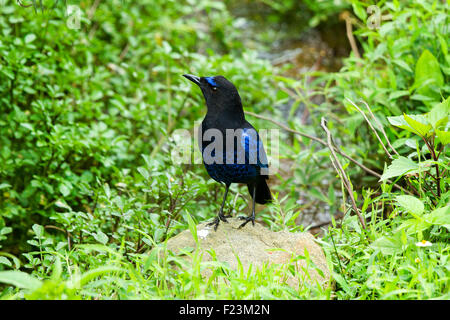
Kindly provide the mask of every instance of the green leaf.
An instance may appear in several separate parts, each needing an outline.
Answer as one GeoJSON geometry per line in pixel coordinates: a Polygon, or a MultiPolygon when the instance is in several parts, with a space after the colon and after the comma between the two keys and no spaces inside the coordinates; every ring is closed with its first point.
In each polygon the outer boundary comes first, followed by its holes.
{"type": "Polygon", "coordinates": [[[57,207],[67,209],[70,211],[71,209],[71,207],[66,204],[66,203],[61,200],[58,200],[54,203],[57,207]]]}
{"type": "Polygon", "coordinates": [[[393,160],[391,164],[387,168],[383,174],[380,179],[380,181],[385,181],[393,177],[396,177],[401,176],[411,171],[419,169],[419,165],[413,161],[408,158],[401,156],[398,158],[393,160]]]}
{"type": "Polygon", "coordinates": [[[320,191],[316,188],[315,187],[311,187],[308,189],[308,193],[315,198],[321,201],[326,202],[328,203],[329,199],[320,191]]]}
{"type": "Polygon", "coordinates": [[[1,183],[0,186],[0,190],[3,189],[9,188],[12,186],[10,184],[6,183],[1,183]]]}
{"type": "Polygon", "coordinates": [[[376,250],[380,250],[384,255],[391,255],[402,252],[402,242],[401,235],[399,232],[397,235],[386,237],[382,237],[378,239],[371,244],[371,247],[376,250]]]}
{"type": "Polygon", "coordinates": [[[423,216],[423,219],[427,222],[434,225],[439,225],[443,226],[449,230],[450,232],[450,206],[446,206],[441,208],[436,209],[430,213],[423,216]]]}
{"type": "Polygon", "coordinates": [[[352,292],[351,288],[345,280],[339,273],[333,272],[332,271],[332,276],[340,286],[345,292],[350,293],[352,292]]]}
{"type": "Polygon", "coordinates": [[[387,118],[391,125],[393,125],[406,130],[411,131],[412,129],[405,120],[404,117],[405,116],[393,116],[391,117],[387,117],[387,118]]]}
{"type": "Polygon", "coordinates": [[[110,199],[111,195],[111,191],[109,185],[110,184],[105,183],[103,187],[105,192],[106,197],[109,199],[110,199]]]}
{"type": "Polygon", "coordinates": [[[125,269],[113,266],[103,266],[89,271],[83,274],[80,279],[80,285],[82,286],[94,279],[105,274],[113,272],[126,272],[126,270],[125,269]]]}
{"type": "Polygon", "coordinates": [[[435,86],[439,88],[444,85],[444,79],[442,74],[440,68],[439,62],[429,50],[425,49],[417,62],[415,70],[415,81],[414,86],[418,87],[417,92],[422,95],[431,97],[438,101],[439,98],[439,94],[431,89],[431,86],[435,86]],[[425,81],[432,79],[431,84],[423,85],[425,81]]]}
{"type": "Polygon", "coordinates": [[[391,92],[389,96],[389,100],[394,100],[400,97],[409,95],[411,93],[407,90],[398,90],[400,91],[395,91],[391,92]]]}
{"type": "Polygon", "coordinates": [[[397,59],[393,61],[393,63],[410,72],[413,72],[409,65],[403,60],[399,59],[397,59]]]}
{"type": "Polygon", "coordinates": [[[405,120],[410,126],[413,130],[412,132],[416,133],[420,136],[425,137],[428,133],[429,135],[431,128],[432,130],[432,125],[423,123],[424,122],[426,122],[426,118],[420,115],[409,115],[403,114],[405,120]]]}
{"type": "Polygon", "coordinates": [[[404,114],[403,116],[399,116],[387,117],[388,121],[393,125],[423,137],[431,133],[432,126],[428,122],[428,117],[421,115],[408,115],[404,114]]]}
{"type": "Polygon", "coordinates": [[[188,223],[189,231],[190,229],[191,234],[193,237],[196,243],[198,244],[198,238],[196,225],[194,221],[189,213],[188,212],[185,216],[188,223]]]}
{"type": "Polygon", "coordinates": [[[142,167],[138,167],[137,169],[139,173],[143,176],[145,180],[148,180],[150,177],[150,173],[146,169],[142,167]]]}
{"type": "Polygon", "coordinates": [[[448,118],[450,114],[450,98],[447,98],[447,99],[438,104],[435,105],[430,112],[426,114],[427,121],[436,129],[440,127],[442,125],[446,125],[448,121],[448,118]]]}
{"type": "Polygon", "coordinates": [[[445,55],[443,56],[447,56],[448,54],[448,47],[446,41],[442,35],[438,34],[437,36],[438,36],[439,41],[441,45],[441,49],[443,54],[445,55]]]}
{"type": "Polygon", "coordinates": [[[32,124],[28,123],[21,123],[20,125],[25,128],[26,128],[31,131],[33,131],[34,128],[33,128],[32,124]]]}
{"type": "Polygon", "coordinates": [[[93,236],[97,241],[103,244],[106,244],[108,242],[108,238],[106,234],[99,230],[99,231],[96,232],[98,233],[94,233],[93,236]]]}
{"type": "Polygon", "coordinates": [[[12,228],[10,227],[4,227],[0,229],[0,235],[3,235],[8,234],[12,232],[12,228]]]}
{"type": "Polygon", "coordinates": [[[0,256],[0,264],[2,264],[6,265],[10,267],[12,266],[12,264],[6,257],[0,256]]]}
{"type": "Polygon", "coordinates": [[[396,197],[396,200],[398,204],[408,212],[414,215],[421,216],[424,211],[424,205],[421,200],[420,200],[413,196],[407,195],[401,195],[396,197]]]}
{"type": "Polygon", "coordinates": [[[31,34],[26,35],[25,38],[25,43],[29,43],[33,42],[36,38],[36,35],[31,33],[31,34]]]}
{"type": "Polygon", "coordinates": [[[436,134],[442,144],[442,145],[446,145],[450,143],[450,132],[446,131],[436,130],[436,134]]]}
{"type": "Polygon", "coordinates": [[[367,14],[364,7],[358,3],[354,2],[352,4],[353,10],[357,17],[363,21],[365,21],[367,17],[367,14]]]}
{"type": "Polygon", "coordinates": [[[61,183],[59,186],[59,190],[64,197],[66,197],[70,195],[71,191],[71,189],[67,183],[61,183]]]}
{"type": "Polygon", "coordinates": [[[36,289],[43,285],[41,281],[33,277],[27,273],[19,271],[0,271],[0,283],[4,283],[16,286],[16,287],[24,289],[36,289]]]}
{"type": "Polygon", "coordinates": [[[413,100],[421,101],[425,103],[433,101],[435,101],[435,99],[429,97],[421,94],[414,94],[410,96],[410,99],[413,100]]]}
{"type": "Polygon", "coordinates": [[[44,227],[40,225],[36,224],[35,223],[32,227],[32,229],[37,237],[39,238],[43,238],[42,237],[44,233],[44,227]]]}
{"type": "Polygon", "coordinates": [[[15,78],[15,73],[10,70],[5,68],[1,68],[3,69],[0,69],[1,72],[11,80],[14,80],[15,78]]]}

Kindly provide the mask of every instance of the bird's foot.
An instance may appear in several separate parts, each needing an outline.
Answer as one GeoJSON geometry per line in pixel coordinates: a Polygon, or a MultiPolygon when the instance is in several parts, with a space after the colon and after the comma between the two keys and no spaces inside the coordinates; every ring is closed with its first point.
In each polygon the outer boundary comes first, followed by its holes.
{"type": "Polygon", "coordinates": [[[238,218],[241,220],[245,220],[238,228],[240,229],[244,227],[247,223],[251,221],[253,226],[255,225],[255,216],[251,215],[253,216],[246,217],[248,216],[242,216],[238,218]]]}
{"type": "Polygon", "coordinates": [[[207,226],[211,226],[214,225],[214,229],[216,232],[219,224],[220,224],[220,220],[221,221],[228,223],[227,218],[231,218],[233,216],[229,215],[225,215],[220,213],[219,214],[214,220],[214,221],[208,224],[207,225],[207,226]]]}

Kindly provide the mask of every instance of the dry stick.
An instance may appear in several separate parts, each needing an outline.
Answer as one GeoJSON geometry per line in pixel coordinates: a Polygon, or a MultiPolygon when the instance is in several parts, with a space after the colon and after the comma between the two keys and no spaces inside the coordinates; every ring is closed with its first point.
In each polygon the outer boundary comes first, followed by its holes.
{"type": "Polygon", "coordinates": [[[366,229],[366,225],[363,217],[359,211],[354,198],[352,186],[346,175],[344,170],[337,157],[335,151],[335,147],[333,147],[331,134],[326,125],[326,121],[322,116],[321,121],[321,126],[327,134],[327,144],[329,148],[334,159],[334,165],[337,170],[338,174],[340,175],[343,182],[349,194],[352,204],[353,209],[357,215],[363,228],[366,229]]]}
{"type": "MultiPolygon", "coordinates": [[[[372,130],[375,134],[386,153],[389,157],[391,159],[393,158],[383,143],[377,132],[374,128],[371,123],[368,119],[365,114],[351,99],[347,98],[346,98],[363,116],[366,121],[369,125],[372,130]]],[[[382,132],[388,144],[393,151],[399,156],[399,154],[393,147],[390,143],[390,142],[381,124],[376,117],[375,117],[367,103],[363,100],[361,100],[366,106],[366,107],[369,111],[372,117],[375,121],[382,132]]],[[[412,189],[414,189],[412,185],[408,179],[405,179],[409,186],[410,185],[412,189]]]]}
{"type": "Polygon", "coordinates": [[[17,4],[22,7],[27,8],[32,6],[32,4],[27,5],[23,4],[21,0],[17,0],[17,4]]]}
{"type": "MultiPolygon", "coordinates": [[[[346,34],[350,44],[353,52],[354,52],[356,58],[359,59],[361,58],[355,39],[353,35],[352,26],[352,19],[348,11],[346,11],[340,16],[345,20],[346,26],[346,34]]],[[[362,63],[358,62],[356,63],[359,65],[362,63]]]]}
{"type": "Polygon", "coordinates": [[[88,14],[88,19],[91,20],[95,13],[97,9],[99,4],[100,4],[100,0],[96,0],[91,8],[89,9],[88,14]]]}
{"type": "MultiPolygon", "coordinates": [[[[100,4],[100,0],[96,0],[93,5],[89,10],[87,15],[89,20],[93,20],[92,19],[96,11],[99,4],[100,4]]],[[[90,30],[88,36],[89,39],[92,39],[95,33],[98,28],[98,23],[95,23],[90,30]]]]}
{"type": "MultiPolygon", "coordinates": [[[[269,121],[273,123],[283,129],[294,134],[302,136],[308,138],[317,142],[321,144],[326,147],[328,147],[327,143],[321,139],[295,130],[290,128],[283,124],[273,119],[247,111],[244,113],[263,120],[269,121]]],[[[368,173],[381,179],[381,175],[365,166],[357,161],[338,149],[335,148],[335,151],[347,159],[355,164],[368,173]]],[[[401,190],[406,193],[411,194],[408,190],[406,190],[397,184],[392,184],[397,188],[401,190]]],[[[394,183],[390,180],[387,180],[388,183],[394,183]]]]}
{"type": "Polygon", "coordinates": [[[374,133],[378,140],[382,146],[385,152],[386,152],[390,159],[392,159],[392,155],[389,152],[385,146],[383,142],[379,136],[377,132],[365,114],[353,101],[348,98],[346,98],[362,115],[374,133]]]}
{"type": "Polygon", "coordinates": [[[365,105],[372,117],[375,121],[383,134],[389,146],[397,156],[401,156],[400,155],[394,147],[392,146],[382,125],[379,121],[374,115],[371,109],[367,103],[363,100],[361,100],[365,105]]]}

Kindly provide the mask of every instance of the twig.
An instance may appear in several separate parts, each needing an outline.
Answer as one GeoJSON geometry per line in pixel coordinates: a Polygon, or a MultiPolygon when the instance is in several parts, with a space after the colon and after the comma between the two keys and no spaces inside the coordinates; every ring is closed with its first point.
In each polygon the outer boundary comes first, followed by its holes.
{"type": "Polygon", "coordinates": [[[391,160],[393,158],[385,146],[383,142],[379,136],[377,132],[365,114],[353,101],[348,98],[346,98],[362,115],[372,130],[385,151],[391,160]]]}
{"type": "Polygon", "coordinates": [[[333,166],[337,169],[338,174],[340,175],[343,182],[349,194],[352,203],[353,209],[357,215],[363,228],[363,229],[367,228],[363,217],[359,211],[354,198],[352,186],[346,175],[344,170],[341,165],[336,155],[332,142],[332,138],[331,134],[326,125],[326,121],[322,116],[321,121],[321,126],[327,134],[327,144],[331,152],[334,162],[333,166]]]}
{"type": "Polygon", "coordinates": [[[124,48],[121,52],[119,58],[120,61],[123,60],[123,59],[127,53],[129,49],[129,42],[127,42],[126,46],[124,48]]]}
{"type": "Polygon", "coordinates": [[[88,14],[88,18],[90,21],[93,17],[97,9],[99,4],[100,4],[100,0],[96,0],[91,8],[89,9],[88,14]]]}
{"type": "MultiPolygon", "coordinates": [[[[308,138],[321,144],[326,147],[328,147],[327,143],[321,139],[314,136],[309,135],[290,128],[283,124],[273,119],[247,111],[244,113],[263,120],[269,121],[273,123],[283,129],[294,134],[302,136],[308,138]]],[[[334,148],[336,152],[345,158],[352,162],[365,171],[370,174],[379,178],[380,180],[381,175],[365,166],[338,149],[334,148]]],[[[399,189],[406,193],[411,194],[410,192],[399,185],[394,183],[394,186],[399,189]]],[[[391,180],[387,180],[388,183],[393,183],[391,180]]]]}
{"type": "Polygon", "coordinates": [[[379,121],[374,115],[371,109],[367,103],[363,100],[360,101],[363,103],[364,103],[370,114],[377,124],[379,128],[383,134],[389,146],[397,156],[401,156],[400,155],[397,151],[391,144],[389,140],[385,131],[384,130],[382,125],[379,121]]]}
{"type": "MultiPolygon", "coordinates": [[[[345,11],[341,16],[341,18],[345,21],[346,25],[346,32],[351,48],[354,53],[354,54],[357,59],[361,59],[361,56],[358,49],[352,30],[352,21],[350,15],[348,11],[345,11]]],[[[362,63],[358,62],[356,63],[359,65],[362,63]]]]}
{"type": "Polygon", "coordinates": [[[21,0],[17,0],[17,4],[20,6],[25,8],[30,7],[33,5],[31,4],[27,5],[23,4],[21,0]]]}

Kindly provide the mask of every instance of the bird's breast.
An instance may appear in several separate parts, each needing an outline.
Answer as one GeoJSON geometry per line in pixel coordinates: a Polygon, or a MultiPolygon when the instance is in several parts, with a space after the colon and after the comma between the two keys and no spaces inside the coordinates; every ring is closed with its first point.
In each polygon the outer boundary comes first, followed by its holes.
{"type": "Polygon", "coordinates": [[[204,163],[205,167],[209,175],[215,180],[219,182],[230,183],[246,183],[254,179],[259,175],[257,166],[251,165],[229,164],[219,164],[215,163],[211,164],[204,163]]]}

